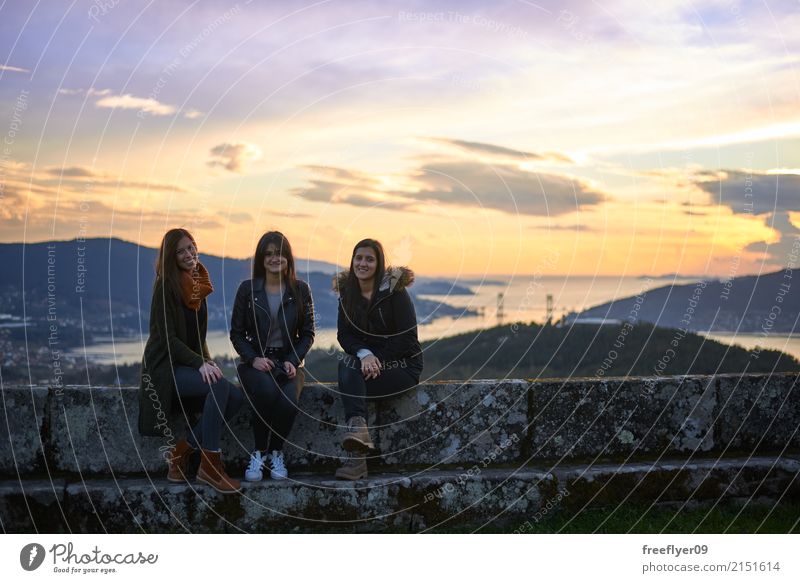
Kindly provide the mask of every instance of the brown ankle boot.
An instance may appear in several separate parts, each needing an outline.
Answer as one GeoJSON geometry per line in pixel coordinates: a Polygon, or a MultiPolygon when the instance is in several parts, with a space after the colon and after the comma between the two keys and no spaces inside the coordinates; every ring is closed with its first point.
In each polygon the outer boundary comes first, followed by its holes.
{"type": "Polygon", "coordinates": [[[335,471],[335,479],[349,480],[353,481],[366,478],[368,476],[366,458],[357,456],[351,453],[348,458],[342,466],[335,471]]]}
{"type": "Polygon", "coordinates": [[[171,482],[182,482],[186,480],[186,473],[189,459],[195,449],[189,445],[186,439],[181,439],[170,452],[167,461],[169,467],[167,479],[171,482]]]}
{"type": "Polygon", "coordinates": [[[353,417],[348,420],[346,433],[343,437],[342,446],[345,451],[357,453],[366,453],[375,448],[370,436],[366,421],[363,417],[353,417]]]}
{"type": "Polygon", "coordinates": [[[219,492],[226,494],[239,492],[241,488],[240,482],[228,476],[221,458],[221,452],[201,449],[201,463],[198,471],[197,480],[210,486],[219,492]]]}

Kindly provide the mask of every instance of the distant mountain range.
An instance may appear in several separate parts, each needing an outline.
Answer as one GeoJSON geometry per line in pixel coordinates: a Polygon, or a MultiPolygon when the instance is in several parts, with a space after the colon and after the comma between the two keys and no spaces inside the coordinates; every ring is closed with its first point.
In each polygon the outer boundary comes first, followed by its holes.
{"type": "Polygon", "coordinates": [[[742,276],[726,280],[712,279],[700,280],[694,283],[658,287],[638,296],[633,296],[602,304],[566,317],[565,323],[590,319],[642,321],[668,328],[685,328],[692,331],[730,332],[761,334],[767,335],[774,333],[786,334],[798,330],[798,318],[800,314],[800,272],[793,282],[791,270],[781,270],[776,272],[755,276],[742,276]]]}
{"type": "MultiPolygon", "coordinates": [[[[77,240],[24,244],[20,243],[0,244],[0,314],[11,314],[0,320],[0,327],[13,328],[15,322],[19,326],[24,315],[28,322],[28,333],[39,337],[48,330],[48,320],[58,324],[62,340],[72,334],[107,335],[113,330],[115,337],[147,330],[157,249],[114,238],[94,238],[82,242],[77,240]]],[[[251,259],[232,259],[201,253],[201,260],[208,270],[215,289],[208,300],[210,329],[225,329],[238,285],[250,277],[251,259]]],[[[331,275],[341,268],[334,264],[306,259],[297,261],[298,275],[311,285],[320,328],[335,328],[337,299],[331,288],[331,275]]],[[[416,287],[410,288],[420,322],[440,317],[474,313],[438,302],[418,297],[416,287]]],[[[451,281],[423,279],[419,289],[443,290],[452,287],[451,281]]]]}
{"type": "MultiPolygon", "coordinates": [[[[77,343],[85,333],[88,342],[94,336],[139,334],[147,331],[156,249],[113,238],[95,238],[82,242],[75,240],[29,244],[15,243],[0,245],[0,329],[14,330],[14,336],[24,333],[33,341],[46,337],[50,321],[58,324],[61,341],[68,344],[72,336],[77,343]],[[23,315],[29,324],[23,333],[20,329],[23,315]]],[[[763,334],[777,333],[785,334],[796,330],[800,313],[800,274],[793,283],[791,271],[782,270],[758,276],[743,276],[727,280],[709,279],[687,284],[661,286],[641,294],[602,304],[567,316],[563,322],[615,320],[642,321],[668,328],[685,328],[691,331],[731,332],[763,334]]],[[[249,278],[250,259],[233,259],[204,254],[200,257],[208,269],[216,290],[209,298],[209,327],[216,330],[226,329],[236,289],[241,281],[249,278]]],[[[297,261],[299,276],[311,284],[320,328],[335,328],[337,299],[331,288],[331,275],[341,268],[329,262],[303,259],[297,261]]],[[[473,315],[473,312],[419,296],[472,294],[469,288],[445,279],[418,277],[417,283],[410,289],[421,323],[445,316],[473,315]]]]}

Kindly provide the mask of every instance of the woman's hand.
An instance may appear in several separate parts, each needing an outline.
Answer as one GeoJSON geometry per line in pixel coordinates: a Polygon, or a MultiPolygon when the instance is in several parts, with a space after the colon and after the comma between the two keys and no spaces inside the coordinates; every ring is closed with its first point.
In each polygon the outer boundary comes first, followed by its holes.
{"type": "Polygon", "coordinates": [[[289,380],[295,378],[296,374],[297,371],[295,366],[290,362],[286,361],[283,366],[289,380]]]}
{"type": "Polygon", "coordinates": [[[364,376],[365,380],[376,378],[380,375],[381,363],[378,358],[373,355],[366,355],[361,361],[361,369],[364,376]]]}
{"type": "Polygon", "coordinates": [[[203,382],[207,384],[212,384],[219,380],[223,377],[223,373],[214,362],[208,361],[203,364],[199,369],[203,382]]]}
{"type": "Polygon", "coordinates": [[[263,357],[258,357],[253,360],[251,366],[255,369],[264,372],[269,372],[275,367],[275,363],[271,359],[263,357]]]}

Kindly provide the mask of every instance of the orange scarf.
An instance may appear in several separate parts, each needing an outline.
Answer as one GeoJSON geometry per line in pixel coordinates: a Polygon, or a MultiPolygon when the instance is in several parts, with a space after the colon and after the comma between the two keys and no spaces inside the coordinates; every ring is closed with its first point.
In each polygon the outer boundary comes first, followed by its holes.
{"type": "Polygon", "coordinates": [[[213,291],[213,287],[210,281],[208,271],[202,263],[198,262],[197,267],[191,272],[181,270],[180,279],[182,299],[185,306],[195,311],[199,310],[202,300],[213,291]]]}

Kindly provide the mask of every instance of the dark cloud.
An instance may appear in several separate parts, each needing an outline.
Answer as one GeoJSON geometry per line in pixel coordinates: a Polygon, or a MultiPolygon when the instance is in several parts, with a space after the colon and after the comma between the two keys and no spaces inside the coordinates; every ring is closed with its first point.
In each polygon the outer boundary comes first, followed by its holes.
{"type": "Polygon", "coordinates": [[[332,202],[338,193],[348,189],[349,185],[331,181],[315,180],[311,180],[308,187],[293,189],[292,193],[309,201],[316,202],[332,202]]]}
{"type": "Polygon", "coordinates": [[[294,189],[292,193],[309,201],[320,202],[344,203],[356,206],[378,206],[385,209],[400,210],[405,210],[414,202],[405,200],[405,195],[401,195],[399,199],[386,200],[386,193],[382,193],[379,199],[375,195],[380,192],[381,181],[366,173],[340,168],[325,166],[304,166],[303,168],[313,174],[307,187],[294,189]]]}
{"type": "Polygon", "coordinates": [[[598,204],[604,199],[604,195],[578,179],[554,174],[538,173],[522,170],[514,166],[487,165],[468,161],[452,161],[425,165],[415,175],[415,181],[422,185],[422,189],[413,195],[416,200],[497,209],[508,213],[544,216],[556,216],[573,211],[583,206],[598,204]]]}
{"type": "Polygon", "coordinates": [[[316,202],[337,203],[365,207],[378,207],[391,210],[409,210],[414,201],[398,200],[383,200],[374,198],[376,190],[364,189],[360,186],[355,186],[345,183],[320,180],[312,180],[308,187],[294,189],[292,193],[309,201],[316,202]]]}
{"type": "Polygon", "coordinates": [[[704,175],[701,179],[695,181],[696,186],[708,193],[712,204],[722,204],[729,207],[735,214],[764,214],[776,212],[800,210],[800,175],[792,174],[775,174],[753,173],[740,170],[727,170],[715,176],[704,175]]]}
{"type": "Polygon", "coordinates": [[[385,210],[393,210],[404,211],[411,210],[413,203],[400,200],[378,200],[362,195],[354,194],[348,196],[346,203],[362,207],[376,207],[385,210]]]}
{"type": "Polygon", "coordinates": [[[46,173],[54,176],[73,177],[90,177],[95,176],[95,173],[90,169],[82,167],[66,167],[62,168],[56,167],[51,167],[46,169],[46,173]]]}
{"type": "Polygon", "coordinates": [[[318,176],[337,181],[341,183],[350,183],[355,184],[376,186],[380,183],[370,175],[365,173],[336,167],[313,165],[308,165],[301,167],[308,171],[314,176],[318,176]]]}
{"type": "Polygon", "coordinates": [[[798,262],[794,248],[794,243],[800,236],[800,230],[791,223],[788,212],[780,212],[765,217],[765,224],[779,232],[780,237],[779,241],[769,244],[765,241],[760,241],[751,243],[745,247],[745,251],[765,253],[765,263],[783,268],[791,262],[796,266],[798,262]]]}
{"type": "Polygon", "coordinates": [[[565,155],[553,152],[537,153],[522,151],[486,143],[468,141],[444,138],[430,138],[430,141],[447,144],[459,148],[460,150],[472,153],[490,155],[502,158],[511,159],[521,161],[537,161],[567,163],[573,163],[572,159],[565,155]]]}

